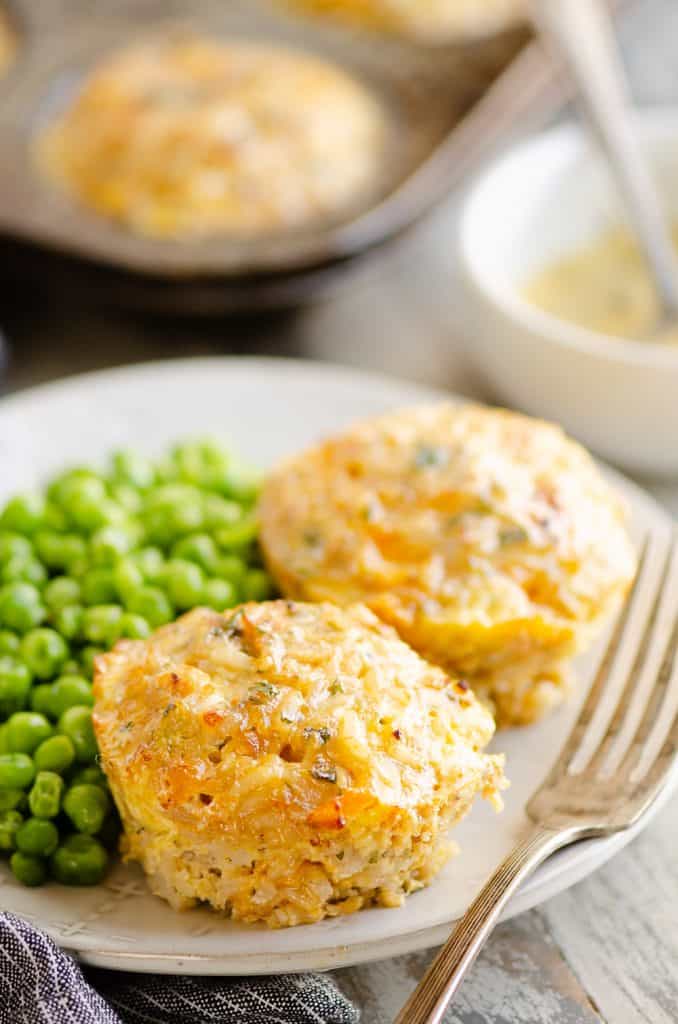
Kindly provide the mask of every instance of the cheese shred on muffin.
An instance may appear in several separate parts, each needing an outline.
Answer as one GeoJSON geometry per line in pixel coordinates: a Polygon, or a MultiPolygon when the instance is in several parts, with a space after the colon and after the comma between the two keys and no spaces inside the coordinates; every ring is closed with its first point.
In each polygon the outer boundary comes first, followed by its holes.
{"type": "Polygon", "coordinates": [[[94,723],[104,768],[124,824],[126,856],[142,862],[153,891],[180,909],[202,900],[244,922],[264,922],[276,928],[352,912],[372,903],[392,907],[431,880],[451,853],[447,831],[467,813],[477,793],[499,806],[503,759],[482,752],[494,732],[492,719],[466,685],[425,662],[367,609],[357,605],[345,609],[280,600],[247,604],[223,614],[197,608],[144,641],[123,641],[96,662],[94,723]]]}
{"type": "Polygon", "coordinates": [[[269,567],[284,593],[299,600],[333,601],[341,605],[362,601],[425,658],[471,681],[475,691],[490,702],[500,725],[533,723],[563,698],[568,687],[567,659],[585,646],[628,588],[635,572],[635,554],[625,526],[625,510],[587,453],[557,427],[513,413],[469,405],[442,404],[400,411],[360,424],[281,465],[269,478],[261,499],[261,542],[269,567]]]}

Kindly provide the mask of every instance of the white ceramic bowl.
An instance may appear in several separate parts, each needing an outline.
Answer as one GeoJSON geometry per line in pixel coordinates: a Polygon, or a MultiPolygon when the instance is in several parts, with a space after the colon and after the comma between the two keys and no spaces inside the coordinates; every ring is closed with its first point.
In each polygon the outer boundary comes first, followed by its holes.
{"type": "MultiPolygon", "coordinates": [[[[533,414],[560,422],[568,432],[605,457],[635,472],[678,476],[678,348],[628,340],[587,331],[542,312],[523,299],[521,292],[531,275],[550,262],[596,239],[606,228],[625,219],[622,206],[605,165],[578,128],[566,124],[515,147],[484,174],[467,196],[460,221],[459,254],[469,319],[469,354],[498,398],[533,414]]],[[[678,114],[650,110],[638,118],[639,133],[651,160],[669,217],[678,221],[678,114]]]]}

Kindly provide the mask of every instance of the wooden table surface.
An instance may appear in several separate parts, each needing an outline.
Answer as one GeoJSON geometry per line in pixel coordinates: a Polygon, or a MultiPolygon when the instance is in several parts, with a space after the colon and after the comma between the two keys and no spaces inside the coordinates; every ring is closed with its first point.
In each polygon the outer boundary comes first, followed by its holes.
{"type": "MultiPolygon", "coordinates": [[[[0,288],[0,310],[13,355],[3,386],[8,390],[80,370],[166,356],[238,351],[294,355],[376,368],[474,396],[491,399],[467,364],[462,350],[473,341],[465,335],[464,311],[455,285],[454,242],[456,202],[452,203],[398,248],[361,271],[340,293],[300,314],[271,315],[263,319],[168,322],[63,304],[46,306],[0,288]]],[[[535,910],[498,927],[446,1019],[447,1024],[672,1024],[678,1021],[678,805],[667,807],[641,836],[596,874],[535,910]]],[[[642,0],[621,29],[637,97],[646,103],[678,100],[678,3],[674,0],[642,0]]],[[[362,1009],[364,1024],[388,1024],[428,964],[429,952],[336,972],[337,981],[362,1009]]],[[[655,494],[678,514],[678,483],[649,485],[655,494]]]]}

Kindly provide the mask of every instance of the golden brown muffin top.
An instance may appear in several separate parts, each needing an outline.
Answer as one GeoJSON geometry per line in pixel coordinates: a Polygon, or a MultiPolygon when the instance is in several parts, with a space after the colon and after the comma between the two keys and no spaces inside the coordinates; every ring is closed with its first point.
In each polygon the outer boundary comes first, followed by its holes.
{"type": "Polygon", "coordinates": [[[367,601],[373,608],[382,596],[428,618],[489,623],[540,614],[585,622],[595,619],[632,578],[636,558],[625,527],[625,509],[585,450],[553,425],[510,412],[471,405],[438,404],[400,411],[354,425],[343,433],[283,463],[267,480],[260,505],[262,543],[269,565],[287,594],[306,600],[367,601]]]}
{"type": "Polygon", "coordinates": [[[339,608],[282,601],[247,604],[223,614],[197,608],[143,641],[123,641],[96,662],[94,723],[103,758],[114,787],[134,809],[134,817],[158,828],[164,816],[196,829],[237,832],[249,814],[273,822],[283,814],[290,827],[332,827],[339,812],[347,817],[394,806],[412,809],[438,799],[435,793],[487,777],[488,796],[497,781],[497,767],[481,751],[494,732],[491,717],[465,686],[425,662],[364,607],[339,608]]]}

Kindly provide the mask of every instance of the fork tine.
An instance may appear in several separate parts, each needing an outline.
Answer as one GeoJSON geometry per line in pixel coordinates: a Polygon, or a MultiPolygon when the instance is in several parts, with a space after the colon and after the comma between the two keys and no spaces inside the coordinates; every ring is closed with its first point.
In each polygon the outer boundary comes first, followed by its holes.
{"type": "Polygon", "coordinates": [[[632,587],[618,617],[614,630],[599,666],[593,683],[577,720],[567,740],[559,757],[554,770],[558,772],[568,770],[574,757],[580,749],[589,726],[599,705],[600,699],[605,688],[621,641],[624,634],[647,562],[650,538],[646,536],[643,541],[636,573],[632,587]]]}
{"type": "Polygon", "coordinates": [[[675,746],[678,738],[678,672],[676,672],[676,659],[678,647],[678,614],[674,611],[673,623],[664,647],[663,658],[654,688],[644,714],[633,737],[632,742],[620,765],[617,773],[623,786],[630,780],[639,781],[646,774],[658,756],[657,752],[662,741],[666,744],[675,746]],[[670,713],[671,717],[668,722],[663,721],[670,713]]]}
{"type": "Polygon", "coordinates": [[[634,805],[632,809],[627,807],[626,824],[631,825],[652,805],[662,792],[669,778],[678,768],[678,714],[673,723],[668,737],[659,753],[650,767],[647,774],[643,776],[642,783],[636,787],[634,805]]]}
{"type": "Polygon", "coordinates": [[[661,648],[660,657],[665,659],[658,673],[652,678],[645,680],[643,670],[646,666],[654,643],[658,639],[657,630],[659,615],[666,593],[667,583],[676,548],[673,540],[668,546],[658,587],[635,658],[630,662],[631,666],[625,676],[622,695],[602,741],[588,763],[587,769],[593,775],[606,768],[607,763],[617,744],[621,747],[624,739],[635,742],[637,736],[642,742],[647,738],[654,716],[668,685],[672,668],[666,664],[665,653],[670,650],[676,631],[669,628],[665,645],[661,648]],[[639,729],[644,732],[639,737],[639,729]]]}

